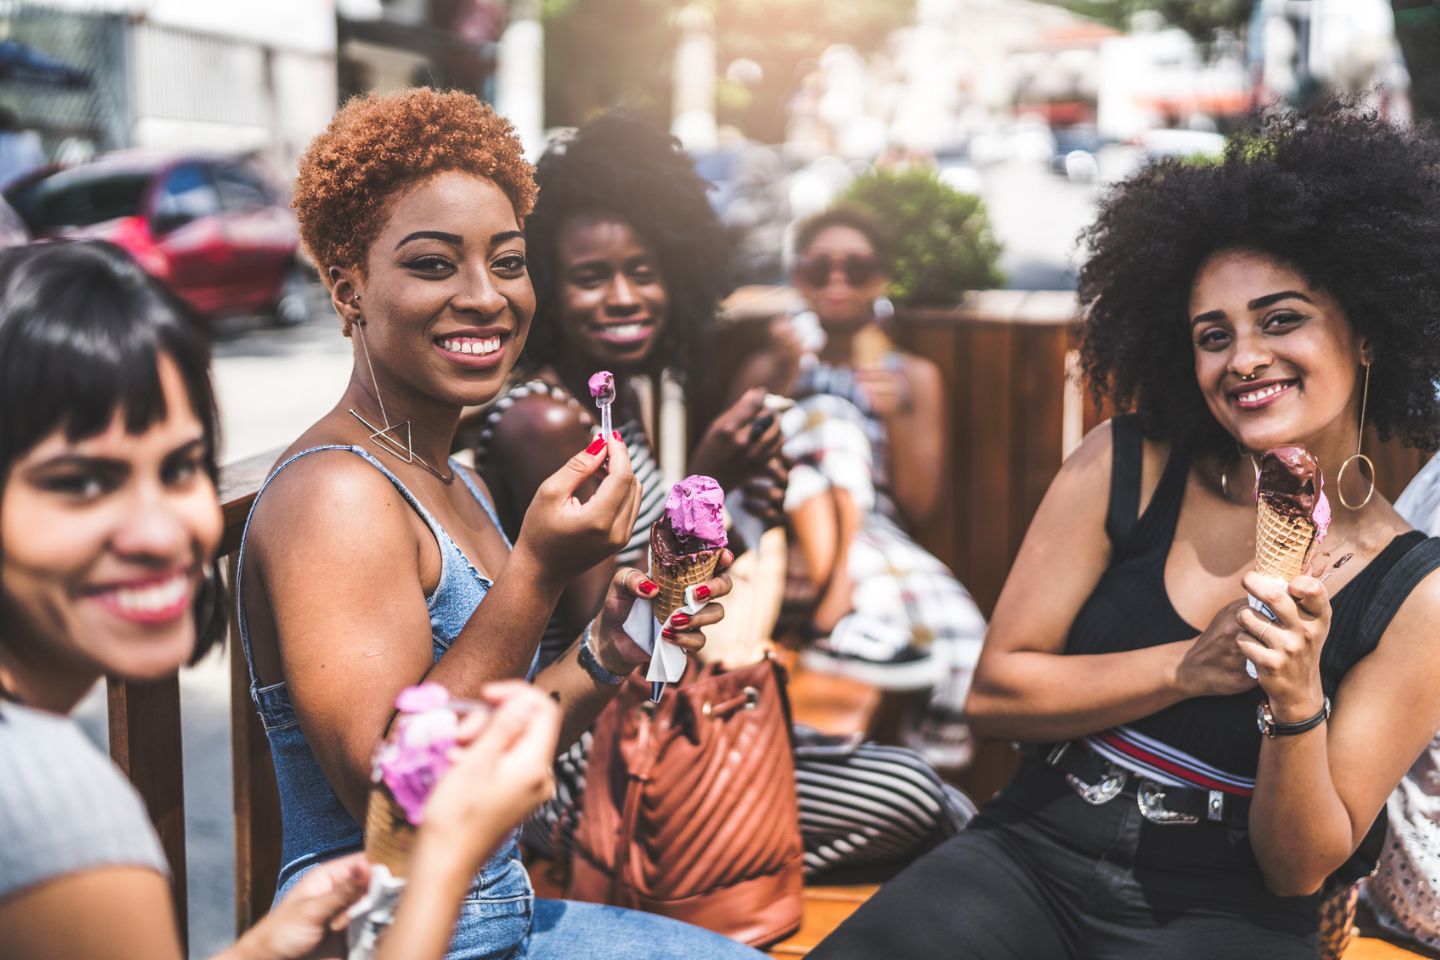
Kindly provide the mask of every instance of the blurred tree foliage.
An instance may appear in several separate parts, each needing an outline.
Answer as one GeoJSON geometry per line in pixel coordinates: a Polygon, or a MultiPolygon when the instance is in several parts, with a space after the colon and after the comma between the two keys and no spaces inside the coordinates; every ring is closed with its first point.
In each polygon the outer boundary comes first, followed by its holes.
{"type": "Polygon", "coordinates": [[[1123,30],[1128,29],[1131,17],[1138,12],[1150,10],[1157,11],[1170,23],[1183,28],[1200,44],[1207,45],[1214,39],[1215,31],[1222,29],[1240,33],[1249,21],[1258,0],[1042,0],[1123,30]]]}
{"type": "Polygon", "coordinates": [[[1440,124],[1440,4],[1433,0],[1390,0],[1394,15],[1396,36],[1411,79],[1410,95],[1415,117],[1440,124]]]}
{"type": "MultiPolygon", "coordinates": [[[[703,0],[716,16],[719,122],[738,125],[747,135],[766,143],[783,139],[789,101],[826,47],[839,43],[850,44],[865,54],[884,44],[892,30],[913,21],[916,0],[703,0]],[[760,66],[758,83],[726,81],[727,66],[742,57],[760,66]]],[[[550,125],[576,125],[598,111],[617,103],[650,104],[659,119],[668,120],[671,95],[671,67],[678,36],[674,18],[689,0],[542,0],[541,10],[546,32],[545,67],[546,122],[550,125]]]]}
{"type": "Polygon", "coordinates": [[[993,288],[1004,283],[998,264],[1001,248],[992,231],[984,204],[980,197],[960,192],[944,183],[933,168],[909,167],[896,170],[877,170],[854,180],[836,202],[852,204],[870,212],[888,233],[891,253],[891,298],[898,304],[953,307],[967,290],[993,288]]]}
{"type": "Polygon", "coordinates": [[[545,33],[544,66],[545,123],[549,126],[576,126],[603,109],[622,103],[652,110],[657,120],[669,126],[670,68],[678,34],[673,21],[674,0],[541,0],[541,15],[545,33]]]}

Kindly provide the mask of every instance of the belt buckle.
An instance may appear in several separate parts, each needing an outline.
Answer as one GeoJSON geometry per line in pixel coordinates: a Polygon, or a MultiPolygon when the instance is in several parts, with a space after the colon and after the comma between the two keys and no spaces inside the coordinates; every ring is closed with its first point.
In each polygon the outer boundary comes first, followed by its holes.
{"type": "Polygon", "coordinates": [[[1080,798],[1090,805],[1103,805],[1121,793],[1127,781],[1127,772],[1112,764],[1107,764],[1106,774],[1094,784],[1087,784],[1072,774],[1066,774],[1065,779],[1080,798]]]}
{"type": "Polygon", "coordinates": [[[1141,779],[1137,786],[1136,798],[1139,811],[1146,820],[1153,823],[1165,825],[1194,824],[1199,822],[1199,818],[1193,815],[1166,809],[1163,804],[1165,793],[1164,786],[1151,780],[1141,779]]]}

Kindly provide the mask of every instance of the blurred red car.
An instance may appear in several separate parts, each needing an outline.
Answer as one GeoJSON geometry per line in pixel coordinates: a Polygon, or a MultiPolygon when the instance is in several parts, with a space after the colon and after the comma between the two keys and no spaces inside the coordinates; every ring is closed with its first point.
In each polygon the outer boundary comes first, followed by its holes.
{"type": "Polygon", "coordinates": [[[299,254],[298,226],[293,212],[254,163],[235,157],[161,155],[128,151],[107,155],[85,165],[26,177],[6,190],[5,195],[36,237],[100,238],[126,249],[150,272],[206,316],[270,313],[283,325],[307,320],[306,303],[315,275],[299,254]]]}

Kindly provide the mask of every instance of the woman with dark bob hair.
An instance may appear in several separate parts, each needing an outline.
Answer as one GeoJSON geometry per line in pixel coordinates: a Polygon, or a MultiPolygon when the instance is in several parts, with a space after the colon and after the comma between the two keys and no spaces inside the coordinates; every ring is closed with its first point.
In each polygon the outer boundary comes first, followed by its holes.
{"type": "MultiPolygon", "coordinates": [[[[0,941],[9,960],[62,957],[78,960],[177,960],[181,956],[166,860],[138,793],[66,716],[103,674],[140,682],[165,677],[204,654],[226,619],[213,561],[224,527],[216,491],[216,423],[206,331],[190,312],[121,250],[100,242],[38,245],[0,252],[0,771],[0,941]]],[[[376,958],[441,958],[470,875],[495,850],[522,815],[545,795],[560,713],[546,697],[521,683],[489,685],[480,695],[496,708],[488,723],[476,716],[459,731],[464,750],[429,798],[415,844],[417,869],[376,958]]],[[[368,867],[361,853],[319,866],[221,956],[235,960],[294,960],[342,954],[345,913],[366,889],[368,867]]]]}
{"type": "MultiPolygon", "coordinates": [[[[625,636],[622,625],[636,596],[654,597],[659,591],[638,569],[619,568],[605,586],[602,608],[573,633],[560,657],[539,669],[538,643],[562,590],[576,575],[607,559],[631,537],[641,492],[619,437],[584,436],[543,483],[512,542],[501,528],[489,493],[474,471],[450,458],[461,412],[495,398],[525,345],[535,307],[521,227],[536,197],[531,170],[509,123],[468,93],[415,89],[349,100],[301,157],[294,195],[302,236],[354,348],[353,376],[337,405],[292,443],[256,497],[242,546],[237,583],[240,632],[255,673],[253,688],[275,762],[285,826],[280,888],[283,892],[316,864],[361,847],[374,745],[390,724],[397,693],[424,678],[468,699],[492,681],[528,679],[558,702],[564,714],[560,745],[568,748],[648,655],[625,636]]],[[[754,952],[722,937],[662,917],[598,905],[536,900],[512,836],[478,874],[464,900],[449,957],[740,957],[754,952]]],[[[709,603],[674,638],[691,653],[704,645],[702,629],[724,616],[719,604],[709,603]]],[[[728,594],[731,580],[723,571],[707,583],[712,601],[728,594]]]]}
{"type": "Polygon", "coordinates": [[[964,832],[904,871],[815,951],[814,957],[1117,958],[1316,957],[1319,891],[1367,872],[1356,855],[1394,786],[1440,724],[1440,652],[1432,626],[1440,616],[1440,544],[1413,530],[1375,490],[1361,458],[1362,424],[1428,449],[1440,440],[1431,384],[1440,373],[1440,144],[1337,106],[1309,116],[1279,116],[1232,140],[1222,164],[1163,161],[1115,188],[1087,236],[1091,256],[1081,271],[1085,368],[1096,396],[1135,410],[1097,428],[1065,462],[1038,510],[997,605],[968,704],[978,734],[1032,744],[1017,775],[964,832]],[[1279,445],[1304,445],[1318,462],[1335,511],[1321,553],[1291,581],[1255,573],[1256,459],[1279,445]],[[1248,606],[1246,592],[1268,605],[1273,621],[1248,606]]]}

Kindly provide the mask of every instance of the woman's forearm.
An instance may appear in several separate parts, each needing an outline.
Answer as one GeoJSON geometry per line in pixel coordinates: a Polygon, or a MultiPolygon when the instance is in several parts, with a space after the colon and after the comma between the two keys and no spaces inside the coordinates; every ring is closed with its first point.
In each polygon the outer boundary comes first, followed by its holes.
{"type": "Polygon", "coordinates": [[[1349,813],[1336,790],[1329,767],[1327,725],[1323,724],[1309,732],[1289,737],[1266,738],[1262,743],[1256,785],[1249,818],[1251,844],[1267,884],[1273,893],[1284,897],[1312,894],[1351,854],[1360,841],[1349,813]]]}
{"type": "Polygon", "coordinates": [[[1189,697],[1178,680],[1178,668],[1191,641],[1181,641],[1133,651],[1091,655],[1069,655],[1020,650],[981,659],[965,708],[972,729],[981,737],[1026,742],[1053,742],[1090,734],[1145,717],[1189,697]]]}
{"type": "MultiPolygon", "coordinates": [[[[567,750],[587,730],[591,728],[599,714],[619,692],[621,686],[602,683],[594,678],[579,661],[580,644],[578,640],[560,657],[536,676],[534,685],[550,694],[560,705],[563,715],[558,745],[559,752],[567,750]]],[[[633,668],[618,664],[602,665],[616,674],[628,674],[633,668]]],[[[592,650],[598,650],[597,645],[592,641],[592,650]]]]}

